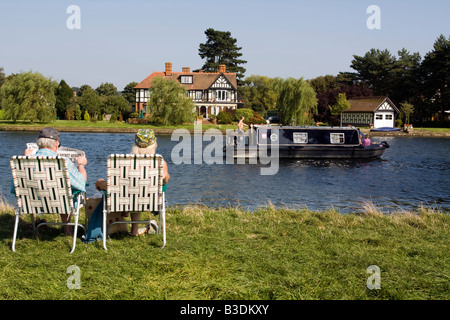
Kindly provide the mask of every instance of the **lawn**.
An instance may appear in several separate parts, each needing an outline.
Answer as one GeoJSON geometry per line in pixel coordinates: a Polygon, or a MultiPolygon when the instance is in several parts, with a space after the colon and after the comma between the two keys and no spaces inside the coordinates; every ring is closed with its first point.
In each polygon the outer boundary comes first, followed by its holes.
{"type": "MultiPolygon", "coordinates": [[[[150,124],[131,124],[123,122],[112,122],[106,121],[88,122],[80,120],[66,121],[68,120],[57,120],[51,123],[34,123],[19,121],[14,123],[10,121],[0,120],[0,130],[35,130],[37,131],[44,127],[49,126],[53,127],[61,131],[80,130],[97,130],[124,131],[133,132],[140,128],[148,128],[162,131],[166,130],[170,131],[176,129],[185,129],[193,131],[195,127],[194,124],[190,124],[166,126],[150,124]]],[[[231,125],[224,125],[202,124],[202,130],[215,129],[223,130],[232,129],[237,129],[237,125],[229,124],[231,125]]]]}
{"type": "Polygon", "coordinates": [[[343,214],[332,210],[324,212],[267,207],[251,212],[235,208],[212,209],[200,206],[169,207],[167,214],[167,246],[161,249],[162,239],[160,235],[132,237],[125,234],[114,234],[108,241],[108,251],[103,250],[101,242],[85,244],[78,240],[75,252],[70,255],[71,237],[65,236],[57,226],[41,231],[39,241],[34,238],[26,223],[30,221],[29,216],[22,219],[15,253],[10,250],[13,227],[13,210],[6,204],[0,211],[0,300],[92,300],[96,299],[117,300],[339,300],[450,300],[450,257],[448,248],[450,216],[432,209],[421,209],[416,212],[400,212],[385,216],[372,206],[362,208],[361,213],[343,214]],[[370,266],[379,266],[378,278],[381,289],[369,289],[368,282],[374,284],[370,266]],[[80,289],[71,288],[72,265],[79,269],[80,289]]]}

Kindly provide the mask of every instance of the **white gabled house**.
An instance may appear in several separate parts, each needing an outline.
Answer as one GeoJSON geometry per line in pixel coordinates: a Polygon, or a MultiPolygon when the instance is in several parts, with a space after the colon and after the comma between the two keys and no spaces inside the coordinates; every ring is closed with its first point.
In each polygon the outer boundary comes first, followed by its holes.
{"type": "Polygon", "coordinates": [[[387,97],[367,97],[365,98],[349,99],[350,107],[342,113],[342,121],[343,125],[366,126],[373,125],[374,128],[390,127],[391,128],[395,127],[395,118],[400,112],[393,102],[387,97]]]}
{"type": "Polygon", "coordinates": [[[151,106],[148,106],[149,90],[152,81],[154,77],[159,76],[177,81],[187,89],[187,94],[193,101],[195,105],[197,115],[200,117],[208,118],[212,115],[216,115],[221,111],[228,109],[237,109],[238,102],[237,93],[237,82],[236,73],[227,73],[225,65],[220,65],[218,72],[191,72],[190,68],[184,67],[181,72],[172,72],[172,63],[168,62],[165,65],[165,71],[154,72],[145,79],[135,86],[136,96],[136,103],[134,112],[140,113],[144,115],[148,113],[151,106]]]}

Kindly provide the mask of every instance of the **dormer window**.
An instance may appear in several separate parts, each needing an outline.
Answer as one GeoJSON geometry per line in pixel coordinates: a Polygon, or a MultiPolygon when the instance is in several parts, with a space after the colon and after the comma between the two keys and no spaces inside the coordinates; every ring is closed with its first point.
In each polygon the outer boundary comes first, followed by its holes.
{"type": "Polygon", "coordinates": [[[193,82],[193,76],[191,75],[188,76],[184,75],[180,77],[180,80],[181,84],[192,84],[193,82]]]}

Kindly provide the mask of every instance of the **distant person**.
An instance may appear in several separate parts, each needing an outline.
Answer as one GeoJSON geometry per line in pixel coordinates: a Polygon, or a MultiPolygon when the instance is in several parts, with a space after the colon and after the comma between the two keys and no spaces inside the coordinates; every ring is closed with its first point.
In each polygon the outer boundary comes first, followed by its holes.
{"type": "Polygon", "coordinates": [[[367,134],[364,138],[363,142],[363,146],[366,147],[371,145],[371,140],[370,140],[368,135],[367,134]]]}
{"type": "Polygon", "coordinates": [[[238,126],[238,134],[240,137],[239,138],[239,144],[237,145],[241,145],[241,142],[243,142],[244,137],[240,136],[242,135],[244,134],[244,126],[247,126],[248,128],[248,125],[244,123],[245,116],[242,116],[239,121],[238,126]]]}
{"type": "Polygon", "coordinates": [[[242,116],[239,121],[238,126],[238,132],[240,133],[244,133],[244,126],[247,126],[248,128],[248,125],[244,123],[244,121],[245,117],[243,116],[242,116]]]}

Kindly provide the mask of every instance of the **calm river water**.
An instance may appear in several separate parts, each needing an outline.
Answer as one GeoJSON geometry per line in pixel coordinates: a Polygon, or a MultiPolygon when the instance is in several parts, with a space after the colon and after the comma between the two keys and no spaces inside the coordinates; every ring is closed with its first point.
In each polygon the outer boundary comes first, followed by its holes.
{"type": "MultiPolygon", "coordinates": [[[[386,212],[398,209],[412,209],[422,205],[436,207],[450,212],[450,139],[442,138],[402,137],[373,137],[373,141],[388,141],[391,147],[387,149],[382,158],[372,161],[303,160],[281,161],[276,175],[261,175],[262,164],[192,164],[173,164],[171,157],[172,149],[180,143],[178,139],[171,141],[171,135],[158,135],[158,153],[162,155],[168,163],[171,176],[166,196],[169,206],[193,203],[215,207],[220,206],[239,206],[245,209],[252,210],[270,203],[276,206],[305,207],[314,210],[324,210],[332,207],[343,213],[361,210],[361,203],[370,200],[386,212]]],[[[106,178],[106,157],[112,153],[129,153],[133,140],[134,134],[82,133],[61,133],[62,145],[84,150],[88,159],[88,197],[100,196],[94,187],[97,178],[106,178]]],[[[14,204],[15,200],[9,191],[11,178],[9,160],[12,155],[23,154],[27,142],[34,142],[38,132],[0,132],[0,193],[9,203],[14,204]]],[[[211,142],[205,141],[202,146],[208,146],[211,142]]]]}

